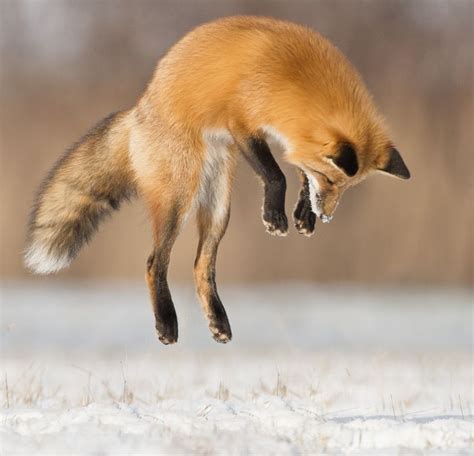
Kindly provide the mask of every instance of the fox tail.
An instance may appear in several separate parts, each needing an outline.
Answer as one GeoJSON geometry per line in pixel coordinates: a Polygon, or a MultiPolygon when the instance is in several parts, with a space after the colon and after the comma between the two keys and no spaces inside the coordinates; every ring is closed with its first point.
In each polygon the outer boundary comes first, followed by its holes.
{"type": "Polygon", "coordinates": [[[128,199],[136,193],[135,179],[128,152],[130,112],[119,112],[110,115],[97,124],[82,138],[68,149],[53,167],[41,185],[31,212],[28,228],[25,264],[31,271],[44,274],[56,272],[68,266],[77,255],[82,246],[88,242],[97,229],[100,222],[120,206],[121,202],[128,199]]]}

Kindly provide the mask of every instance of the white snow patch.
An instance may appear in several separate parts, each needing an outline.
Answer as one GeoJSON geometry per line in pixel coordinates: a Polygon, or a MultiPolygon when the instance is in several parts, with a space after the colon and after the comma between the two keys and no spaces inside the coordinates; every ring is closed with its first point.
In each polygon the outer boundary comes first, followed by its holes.
{"type": "Polygon", "coordinates": [[[157,341],[144,287],[76,285],[57,287],[33,286],[2,287],[2,366],[0,388],[2,453],[7,454],[277,454],[468,454],[472,448],[472,352],[471,329],[472,303],[468,292],[404,290],[381,290],[369,293],[355,289],[313,287],[301,284],[243,289],[222,288],[221,295],[233,326],[234,341],[223,347],[212,340],[191,289],[173,289],[180,321],[180,340],[176,346],[166,347],[157,341]]]}

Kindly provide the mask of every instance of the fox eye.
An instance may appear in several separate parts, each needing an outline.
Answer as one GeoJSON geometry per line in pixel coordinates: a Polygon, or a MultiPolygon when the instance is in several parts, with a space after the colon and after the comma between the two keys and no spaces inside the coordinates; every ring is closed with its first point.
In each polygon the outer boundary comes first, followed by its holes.
{"type": "Polygon", "coordinates": [[[334,182],[325,174],[313,168],[309,167],[308,169],[313,172],[313,173],[318,174],[325,178],[327,182],[331,185],[334,185],[334,182]]]}
{"type": "Polygon", "coordinates": [[[347,143],[340,144],[338,152],[334,155],[329,157],[337,167],[341,169],[347,176],[352,177],[358,172],[359,168],[357,157],[357,155],[352,145],[347,143]]]}
{"type": "Polygon", "coordinates": [[[334,185],[334,182],[325,175],[324,176],[325,178],[330,185],[334,185]]]}

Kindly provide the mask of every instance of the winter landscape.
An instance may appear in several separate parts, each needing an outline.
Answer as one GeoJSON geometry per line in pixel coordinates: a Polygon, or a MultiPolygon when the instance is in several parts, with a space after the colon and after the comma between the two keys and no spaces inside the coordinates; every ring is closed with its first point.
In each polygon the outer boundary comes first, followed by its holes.
{"type": "Polygon", "coordinates": [[[212,341],[192,289],[178,288],[175,299],[180,325],[180,340],[176,346],[162,346],[155,336],[145,287],[135,285],[75,283],[49,286],[9,283],[2,286],[2,321],[1,454],[301,454],[472,454],[472,301],[468,291],[402,290],[314,287],[298,283],[250,288],[224,287],[222,293],[233,325],[234,341],[224,346],[212,341]]]}
{"type": "MultiPolygon", "coordinates": [[[[0,0],[0,352],[0,455],[283,455],[473,455],[473,325],[472,160],[473,0],[416,0],[180,0],[140,1],[0,0]],[[241,14],[271,16],[305,25],[327,37],[347,56],[365,81],[413,177],[408,182],[377,176],[346,192],[331,225],[318,223],[314,238],[301,237],[291,225],[288,238],[269,237],[261,223],[262,189],[251,168],[242,159],[235,179],[230,223],[218,254],[218,286],[233,329],[233,342],[223,346],[212,340],[192,287],[193,262],[198,242],[193,216],[173,249],[169,278],[179,320],[179,344],[165,347],[157,339],[149,298],[143,276],[152,245],[150,217],[142,199],[123,206],[69,268],[56,277],[33,277],[23,263],[27,219],[39,185],[57,158],[101,118],[136,105],[159,60],[175,42],[199,24],[221,17],[241,14]]],[[[279,152],[274,154],[288,181],[286,208],[289,221],[300,190],[300,180],[279,152]]]]}

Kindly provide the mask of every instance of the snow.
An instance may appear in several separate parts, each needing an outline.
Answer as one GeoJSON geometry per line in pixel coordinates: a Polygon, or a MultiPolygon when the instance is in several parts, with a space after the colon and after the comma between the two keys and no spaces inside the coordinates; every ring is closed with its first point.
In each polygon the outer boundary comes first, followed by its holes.
{"type": "Polygon", "coordinates": [[[213,342],[191,288],[173,287],[180,327],[179,344],[165,347],[156,339],[145,286],[117,284],[61,284],[45,280],[29,285],[10,283],[2,286],[2,368],[0,380],[1,428],[1,454],[284,454],[472,454],[472,301],[469,291],[458,290],[386,289],[369,291],[345,287],[315,287],[303,284],[287,284],[249,288],[222,287],[221,295],[233,327],[234,341],[224,346],[213,342]]]}

